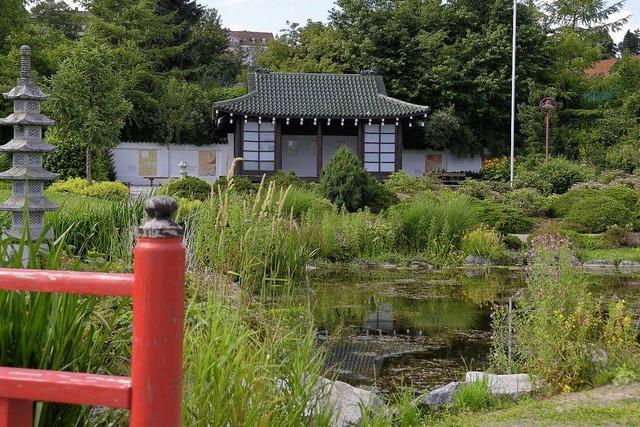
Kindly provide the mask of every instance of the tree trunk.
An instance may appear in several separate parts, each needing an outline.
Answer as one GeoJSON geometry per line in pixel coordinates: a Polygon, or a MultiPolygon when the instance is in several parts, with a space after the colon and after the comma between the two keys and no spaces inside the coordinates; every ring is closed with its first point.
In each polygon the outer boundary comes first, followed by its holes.
{"type": "Polygon", "coordinates": [[[92,152],[90,147],[86,147],[86,168],[85,170],[87,179],[89,184],[92,184],[92,152]]]}

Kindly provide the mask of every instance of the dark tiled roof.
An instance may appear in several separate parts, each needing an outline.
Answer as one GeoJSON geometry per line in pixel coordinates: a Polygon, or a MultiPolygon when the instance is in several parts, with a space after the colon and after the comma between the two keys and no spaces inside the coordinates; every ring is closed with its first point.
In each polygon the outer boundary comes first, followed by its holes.
{"type": "Polygon", "coordinates": [[[356,74],[320,74],[255,72],[248,77],[249,93],[242,97],[216,103],[215,107],[218,111],[241,115],[271,117],[346,118],[389,118],[416,116],[428,113],[429,107],[401,101],[387,96],[383,80],[380,76],[356,74]]]}

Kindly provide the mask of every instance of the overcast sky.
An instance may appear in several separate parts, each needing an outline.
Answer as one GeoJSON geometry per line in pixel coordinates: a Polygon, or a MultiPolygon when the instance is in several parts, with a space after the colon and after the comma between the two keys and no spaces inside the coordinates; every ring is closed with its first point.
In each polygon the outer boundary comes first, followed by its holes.
{"type": "MultiPolygon", "coordinates": [[[[218,9],[222,17],[224,26],[236,30],[248,30],[272,32],[276,34],[282,29],[287,28],[286,21],[304,23],[309,19],[316,21],[327,21],[328,12],[333,6],[334,0],[197,0],[203,4],[218,9]]],[[[625,10],[620,16],[632,15],[630,23],[622,30],[612,35],[616,42],[621,41],[627,29],[633,29],[640,28],[640,0],[627,0],[625,10]]]]}

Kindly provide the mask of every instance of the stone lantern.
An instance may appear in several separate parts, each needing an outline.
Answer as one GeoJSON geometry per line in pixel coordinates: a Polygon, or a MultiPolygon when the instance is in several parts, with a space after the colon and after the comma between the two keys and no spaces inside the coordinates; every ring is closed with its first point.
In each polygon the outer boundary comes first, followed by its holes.
{"type": "MultiPolygon", "coordinates": [[[[0,204],[0,210],[11,212],[12,226],[6,233],[10,238],[23,238],[25,226],[24,221],[28,218],[29,239],[34,240],[40,236],[44,228],[44,212],[56,210],[58,206],[47,199],[43,193],[45,182],[55,180],[59,175],[48,171],[43,167],[43,153],[54,150],[54,147],[44,143],[42,139],[42,129],[53,125],[54,121],[41,114],[41,102],[49,96],[42,92],[32,77],[31,68],[31,48],[23,45],[20,49],[20,76],[17,80],[17,85],[2,96],[14,102],[14,113],[0,120],[0,124],[13,126],[15,136],[7,144],[0,146],[0,151],[12,154],[12,166],[9,170],[0,173],[0,179],[12,181],[12,194],[9,199],[0,204]]],[[[51,230],[46,237],[53,238],[51,230]]]]}

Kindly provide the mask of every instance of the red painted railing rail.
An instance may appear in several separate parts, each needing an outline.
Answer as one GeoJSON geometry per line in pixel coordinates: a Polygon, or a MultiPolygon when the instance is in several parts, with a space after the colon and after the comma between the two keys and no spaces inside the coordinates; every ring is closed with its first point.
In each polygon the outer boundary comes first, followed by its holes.
{"type": "Polygon", "coordinates": [[[10,269],[0,269],[0,289],[7,290],[64,293],[105,296],[133,296],[133,333],[131,378],[89,374],[6,367],[0,367],[0,427],[33,427],[33,402],[42,401],[131,409],[130,425],[134,427],[164,426],[169,427],[180,426],[182,393],[182,353],[184,310],[185,261],[181,228],[170,219],[177,208],[176,201],[164,195],[146,200],[145,208],[150,218],[139,230],[139,239],[134,252],[134,274],[113,274],[10,269]]]}

